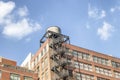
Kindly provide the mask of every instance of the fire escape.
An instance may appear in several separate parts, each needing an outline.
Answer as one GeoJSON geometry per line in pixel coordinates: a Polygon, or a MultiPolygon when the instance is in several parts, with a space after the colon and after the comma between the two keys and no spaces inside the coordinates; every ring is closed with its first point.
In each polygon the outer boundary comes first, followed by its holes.
{"type": "Polygon", "coordinates": [[[67,54],[65,45],[66,43],[68,44],[70,43],[69,38],[68,36],[58,33],[53,32],[51,31],[47,31],[43,37],[40,41],[40,43],[44,43],[44,37],[48,39],[49,41],[50,52],[51,66],[51,70],[53,74],[52,79],[53,80],[74,80],[73,77],[73,69],[69,69],[69,67],[74,67],[73,63],[69,61],[72,57],[71,57],[68,55],[67,54]]]}

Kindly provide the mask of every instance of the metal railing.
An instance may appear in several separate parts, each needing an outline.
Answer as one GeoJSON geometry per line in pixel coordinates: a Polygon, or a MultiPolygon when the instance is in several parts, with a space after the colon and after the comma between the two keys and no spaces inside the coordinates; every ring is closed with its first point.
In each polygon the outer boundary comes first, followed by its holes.
{"type": "Polygon", "coordinates": [[[34,73],[34,71],[27,69],[23,67],[18,66],[14,66],[3,64],[2,66],[5,68],[7,68],[16,70],[25,72],[34,73]]]}

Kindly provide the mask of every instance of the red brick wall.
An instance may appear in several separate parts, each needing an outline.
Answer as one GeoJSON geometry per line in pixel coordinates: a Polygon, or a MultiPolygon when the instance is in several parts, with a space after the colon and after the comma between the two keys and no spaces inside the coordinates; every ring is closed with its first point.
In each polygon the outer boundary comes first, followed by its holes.
{"type": "Polygon", "coordinates": [[[4,64],[15,66],[16,66],[16,62],[14,61],[3,58],[2,57],[1,63],[4,64]]]}
{"type": "Polygon", "coordinates": [[[10,80],[10,74],[7,72],[2,71],[2,76],[0,80],[10,80]]]}
{"type": "MultiPolygon", "coordinates": [[[[2,62],[0,62],[0,70],[2,72],[1,79],[0,80],[10,80],[10,73],[15,73],[15,74],[19,74],[20,75],[20,80],[23,80],[24,79],[24,76],[32,77],[33,78],[33,80],[37,80],[38,79],[37,73],[34,73],[34,72],[26,72],[26,71],[24,71],[24,69],[22,68],[21,69],[17,69],[17,67],[15,67],[16,66],[16,62],[15,61],[7,60],[7,59],[4,59],[2,58],[2,62]],[[7,65],[12,65],[13,66],[13,68],[10,67],[5,67],[2,65],[1,64],[7,64],[7,65]],[[21,69],[23,69],[22,71],[21,69]]],[[[20,68],[18,67],[18,68],[20,68]]]]}

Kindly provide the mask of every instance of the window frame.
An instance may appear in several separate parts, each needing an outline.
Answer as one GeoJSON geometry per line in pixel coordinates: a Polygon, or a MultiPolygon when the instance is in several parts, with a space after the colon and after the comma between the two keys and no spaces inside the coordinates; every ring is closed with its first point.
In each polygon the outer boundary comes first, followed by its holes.
{"type": "Polygon", "coordinates": [[[10,80],[16,80],[20,80],[20,75],[19,74],[11,73],[10,74],[10,80]],[[13,79],[12,78],[13,76],[13,79]],[[17,78],[16,79],[16,77],[17,77],[17,78]]]}

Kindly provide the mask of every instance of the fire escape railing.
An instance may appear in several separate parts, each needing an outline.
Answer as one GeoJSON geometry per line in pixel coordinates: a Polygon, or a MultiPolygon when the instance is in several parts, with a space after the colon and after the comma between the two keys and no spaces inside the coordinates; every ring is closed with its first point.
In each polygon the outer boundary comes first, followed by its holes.
{"type": "Polygon", "coordinates": [[[47,32],[46,32],[42,39],[40,41],[42,44],[44,41],[44,37],[48,38],[49,40],[49,46],[51,50],[50,57],[51,61],[52,59],[51,71],[55,73],[53,74],[55,74],[59,77],[54,78],[54,80],[62,80],[60,79],[65,80],[73,80],[71,79],[67,79],[69,78],[73,76],[74,75],[70,75],[72,74],[72,69],[70,72],[68,68],[69,66],[73,67],[72,66],[74,67],[72,62],[68,61],[68,59],[72,58],[70,54],[70,56],[66,54],[67,52],[66,53],[66,48],[64,44],[69,43],[70,43],[69,38],[68,36],[58,33],[52,32],[53,31],[49,31],[47,32]]]}

